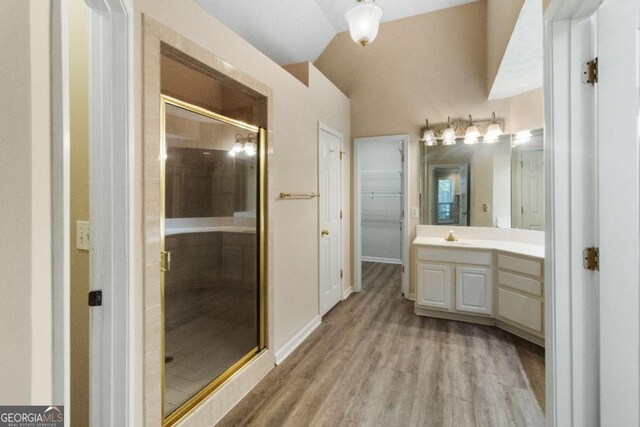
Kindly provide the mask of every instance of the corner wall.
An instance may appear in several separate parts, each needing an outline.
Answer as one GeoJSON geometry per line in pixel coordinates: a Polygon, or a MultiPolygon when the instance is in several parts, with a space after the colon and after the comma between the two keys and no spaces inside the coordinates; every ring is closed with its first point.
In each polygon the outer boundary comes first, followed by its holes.
{"type": "Polygon", "coordinates": [[[493,85],[505,53],[524,3],[524,0],[486,0],[487,44],[486,62],[487,70],[486,93],[489,94],[493,85]]]}
{"type": "Polygon", "coordinates": [[[70,327],[70,345],[73,350],[70,356],[71,385],[70,396],[72,404],[66,411],[71,417],[71,425],[75,427],[89,426],[89,308],[87,303],[90,281],[90,251],[81,251],[76,248],[76,221],[90,221],[89,206],[89,50],[89,11],[84,0],[68,0],[69,18],[69,81],[73,83],[69,87],[70,167],[70,315],[72,321],[70,327]]]}

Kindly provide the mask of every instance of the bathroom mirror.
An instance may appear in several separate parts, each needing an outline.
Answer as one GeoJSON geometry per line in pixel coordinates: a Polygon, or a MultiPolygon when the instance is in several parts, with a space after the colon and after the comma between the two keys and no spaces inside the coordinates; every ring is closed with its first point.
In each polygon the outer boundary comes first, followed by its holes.
{"type": "Polygon", "coordinates": [[[161,216],[163,340],[163,409],[166,425],[171,424],[215,389],[265,347],[263,258],[264,254],[263,210],[262,205],[264,183],[264,129],[253,126],[167,96],[162,96],[161,216]]]}
{"type": "Polygon", "coordinates": [[[518,228],[544,231],[544,173],[542,128],[526,133],[501,135],[495,143],[464,144],[461,140],[453,145],[426,146],[420,142],[420,224],[518,228]]]}

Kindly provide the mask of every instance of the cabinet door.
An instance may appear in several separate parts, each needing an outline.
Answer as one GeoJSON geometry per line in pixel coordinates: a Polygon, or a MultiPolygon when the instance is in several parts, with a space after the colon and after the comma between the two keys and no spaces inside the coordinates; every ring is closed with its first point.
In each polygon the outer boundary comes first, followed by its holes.
{"type": "Polygon", "coordinates": [[[430,308],[444,309],[448,310],[452,308],[451,300],[452,280],[452,266],[448,265],[428,263],[417,263],[417,305],[430,308]]]}
{"type": "Polygon", "coordinates": [[[492,315],[493,287],[491,267],[456,267],[456,310],[462,312],[466,312],[486,314],[492,315]]]}

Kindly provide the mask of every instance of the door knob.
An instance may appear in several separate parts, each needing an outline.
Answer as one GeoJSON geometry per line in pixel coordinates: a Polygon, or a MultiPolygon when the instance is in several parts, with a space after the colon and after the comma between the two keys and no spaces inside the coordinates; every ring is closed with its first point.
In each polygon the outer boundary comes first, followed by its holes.
{"type": "Polygon", "coordinates": [[[329,235],[329,231],[325,229],[324,228],[321,232],[322,237],[323,236],[325,236],[329,235]]]}

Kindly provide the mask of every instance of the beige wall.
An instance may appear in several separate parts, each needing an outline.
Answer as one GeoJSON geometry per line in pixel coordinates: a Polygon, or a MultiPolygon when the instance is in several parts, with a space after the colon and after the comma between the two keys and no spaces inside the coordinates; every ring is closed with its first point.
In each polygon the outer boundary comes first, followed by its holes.
{"type": "Polygon", "coordinates": [[[0,348],[0,404],[49,404],[52,398],[52,323],[51,207],[50,55],[50,22],[48,1],[6,0],[0,3],[0,60],[3,64],[0,91],[3,95],[3,102],[0,108],[0,131],[3,151],[0,161],[2,184],[0,188],[0,234],[3,238],[0,242],[0,292],[2,296],[0,300],[0,340],[2,344],[0,348]]]}
{"type": "Polygon", "coordinates": [[[544,127],[543,104],[544,89],[540,88],[510,98],[511,131],[514,133],[524,130],[529,130],[540,129],[544,127]]]}
{"type": "MultiPolygon", "coordinates": [[[[274,347],[275,353],[318,315],[318,261],[317,200],[281,201],[276,196],[280,191],[301,192],[317,191],[317,122],[321,121],[343,133],[346,141],[350,141],[349,100],[321,74],[310,66],[309,88],[189,0],[136,0],[134,4],[135,88],[135,123],[140,124],[142,115],[142,14],[179,33],[228,62],[232,66],[265,84],[273,90],[273,112],[269,134],[272,150],[269,154],[269,187],[274,190],[268,196],[274,244],[271,256],[274,263],[274,347]]],[[[136,134],[136,200],[142,200],[141,174],[142,170],[142,128],[137,125],[136,134]]],[[[208,407],[205,403],[202,407],[207,414],[208,423],[214,423],[224,405],[208,407]]],[[[135,207],[137,222],[136,237],[142,234],[142,206],[138,203],[135,207]]],[[[142,283],[142,269],[138,267],[135,283],[142,283]]],[[[349,180],[345,180],[345,192],[348,204],[349,180]]],[[[142,240],[139,236],[135,246],[142,248],[142,240]]],[[[227,404],[240,396],[224,398],[227,404]]],[[[150,394],[145,399],[159,399],[158,395],[150,394]]],[[[350,169],[345,161],[346,176],[350,169]]],[[[346,235],[351,234],[346,223],[346,235]]],[[[197,423],[196,417],[190,420],[197,423]]]]}
{"type": "Polygon", "coordinates": [[[70,306],[72,322],[70,326],[71,364],[71,408],[67,408],[71,416],[71,425],[80,427],[89,425],[89,309],[87,302],[90,281],[89,268],[89,251],[81,251],[76,248],[76,222],[90,220],[89,205],[89,81],[89,49],[88,10],[84,0],[70,0],[69,5],[69,78],[72,83],[69,88],[70,124],[70,240],[71,244],[70,253],[70,306]]]}
{"type": "Polygon", "coordinates": [[[487,72],[486,93],[489,94],[494,82],[516,23],[525,0],[486,0],[487,42],[487,55],[486,60],[487,72]]]}
{"type": "Polygon", "coordinates": [[[302,62],[300,63],[291,64],[287,65],[284,65],[283,68],[300,81],[307,86],[309,86],[309,76],[310,62],[302,62]]]}
{"type": "MultiPolygon", "coordinates": [[[[351,137],[360,137],[408,133],[411,137],[410,158],[410,206],[419,207],[419,151],[418,141],[425,117],[432,123],[446,122],[448,116],[460,118],[471,114],[477,119],[488,119],[495,110],[497,118],[504,118],[507,133],[518,119],[512,116],[511,99],[487,101],[486,80],[487,52],[486,39],[486,2],[481,1],[382,24],[376,42],[364,48],[352,42],[348,33],[340,33],[332,41],[316,62],[316,66],[351,98],[351,137]]],[[[493,194],[483,194],[479,185],[472,203],[476,209],[484,203],[493,204],[493,194]]],[[[542,120],[542,101],[529,105],[527,114],[542,120]]],[[[479,225],[491,224],[494,216],[490,213],[476,215],[479,225]]],[[[489,177],[493,176],[492,162],[488,160],[484,164],[489,177]]],[[[411,219],[412,236],[418,220],[411,219]]],[[[482,149],[477,148],[479,159],[482,149]]],[[[471,173],[480,172],[481,166],[471,173]]]]}

